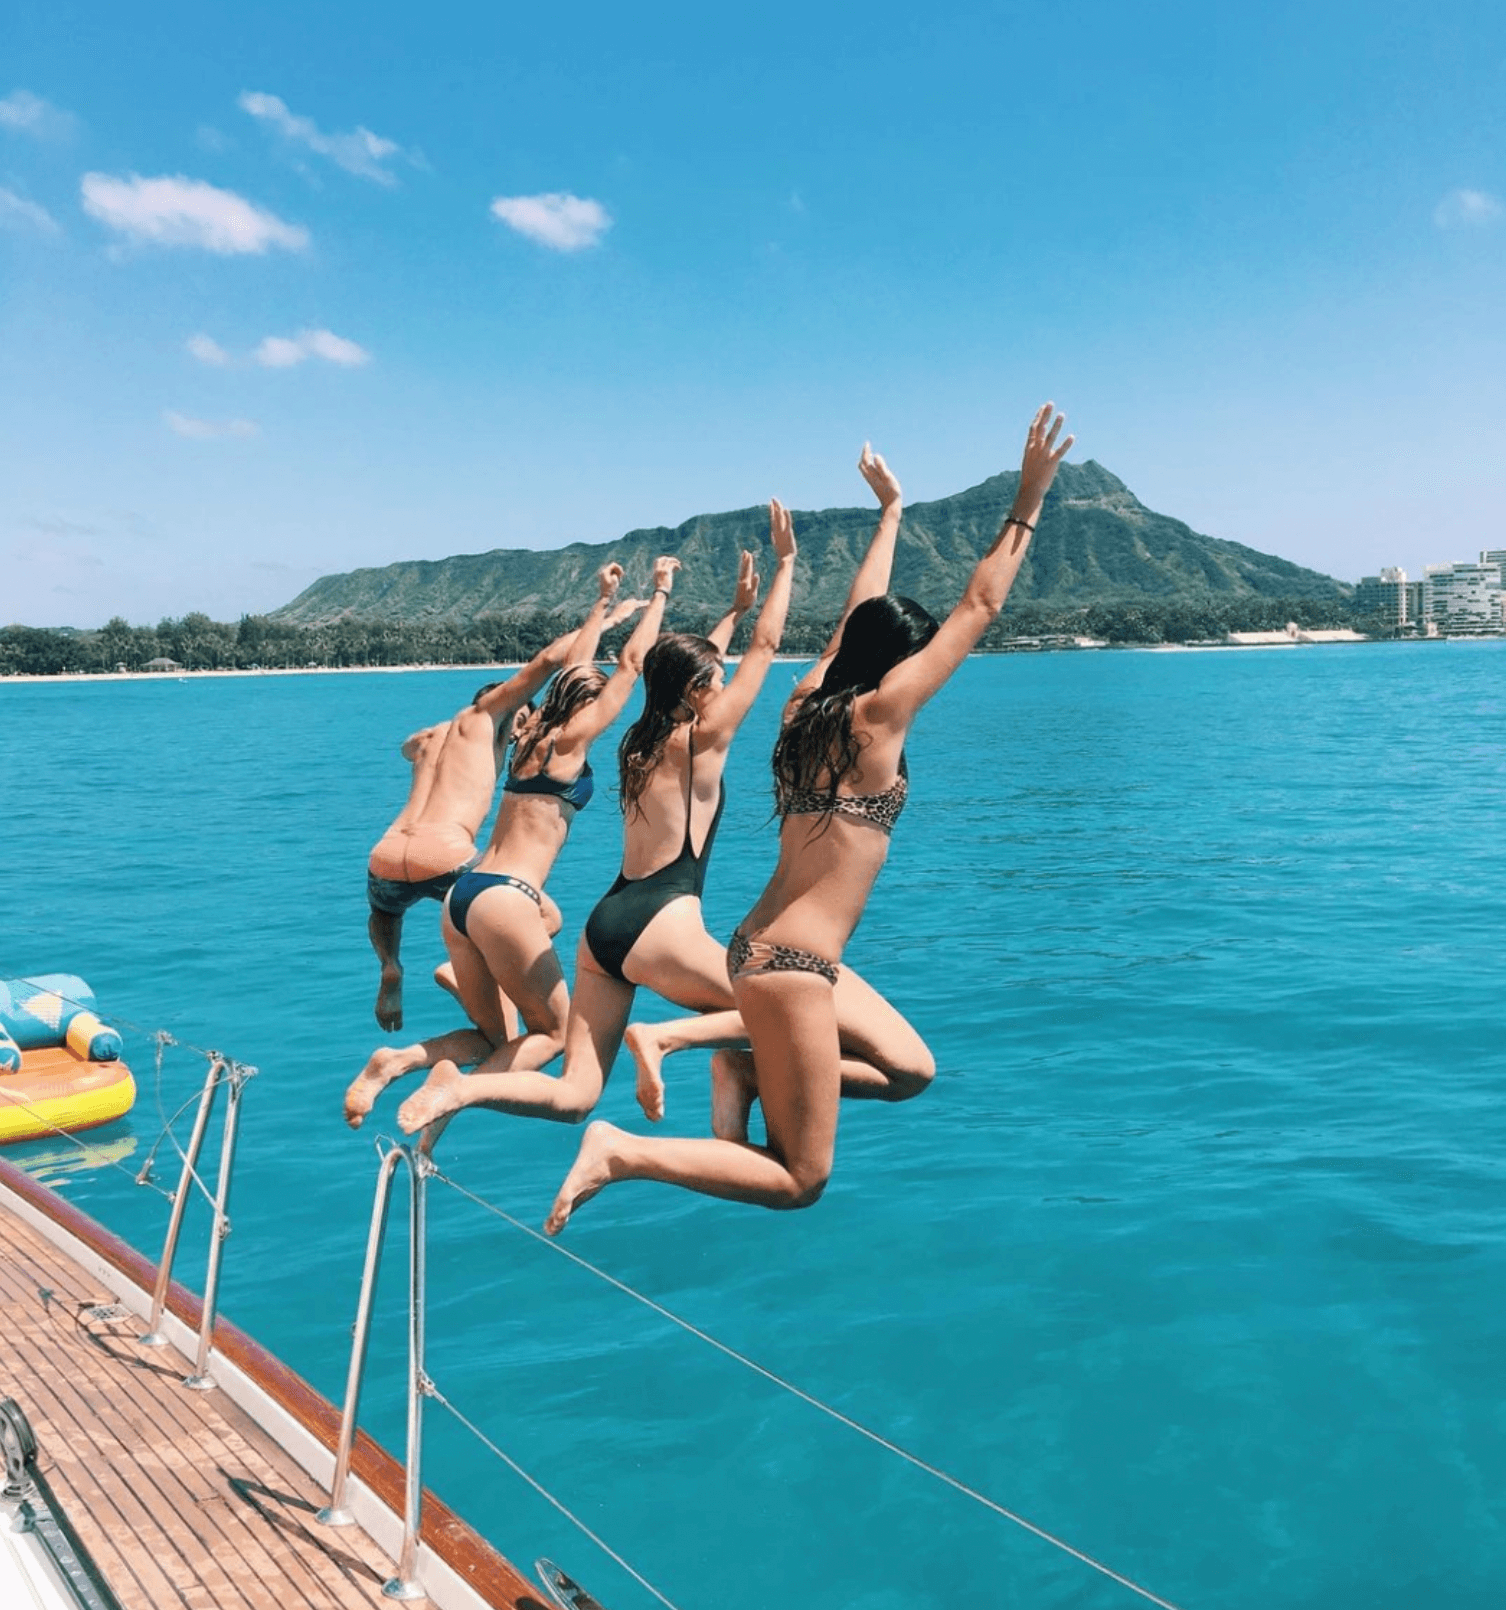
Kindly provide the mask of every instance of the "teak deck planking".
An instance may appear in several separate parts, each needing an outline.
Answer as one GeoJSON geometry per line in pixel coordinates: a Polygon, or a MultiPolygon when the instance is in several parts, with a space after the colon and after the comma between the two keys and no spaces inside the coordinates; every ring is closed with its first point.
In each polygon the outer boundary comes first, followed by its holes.
{"type": "MultiPolygon", "coordinates": [[[[328,1495],[247,1413],[220,1391],[194,1392],[181,1385],[191,1366],[174,1348],[140,1345],[141,1319],[115,1303],[95,1278],[0,1202],[0,1394],[17,1400],[37,1434],[39,1467],[125,1610],[268,1610],[297,1604],[329,1610],[391,1603],[380,1592],[396,1566],[358,1527],[327,1528],[314,1519],[328,1495]]],[[[545,1610],[537,1590],[430,1493],[426,1493],[423,1538],[493,1606],[545,1610]]],[[[331,1404],[232,1325],[216,1328],[216,1346],[329,1447],[339,1418],[331,1404]]],[[[151,1264],[67,1204],[0,1162],[0,1180],[141,1285],[149,1283],[151,1264]]],[[[400,1513],[402,1471],[386,1452],[360,1434],[353,1470],[400,1513]]],[[[197,1300],[174,1284],[168,1307],[196,1325],[197,1300]]]]}

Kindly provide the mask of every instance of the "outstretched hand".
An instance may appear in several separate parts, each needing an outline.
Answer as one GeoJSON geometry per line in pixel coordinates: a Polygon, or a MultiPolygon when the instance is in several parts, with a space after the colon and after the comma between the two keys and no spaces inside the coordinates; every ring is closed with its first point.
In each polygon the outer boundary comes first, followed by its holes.
{"type": "Polygon", "coordinates": [[[1037,411],[1028,430],[1015,504],[1018,509],[1037,510],[1051,485],[1061,461],[1075,442],[1075,436],[1067,435],[1058,446],[1057,439],[1065,422],[1065,414],[1054,413],[1054,403],[1048,402],[1037,411]]]}
{"type": "Polygon", "coordinates": [[[777,557],[782,560],[795,557],[797,550],[791,514],[777,499],[770,499],[770,541],[777,557]]]}
{"type": "Polygon", "coordinates": [[[604,629],[617,625],[642,611],[647,605],[648,600],[640,598],[618,599],[608,612],[604,621],[604,629]]]}
{"type": "Polygon", "coordinates": [[[757,602],[760,585],[760,578],[755,567],[754,556],[750,550],[742,550],[740,557],[738,574],[732,608],[734,612],[745,613],[757,602]]]}
{"type": "Polygon", "coordinates": [[[598,572],[599,595],[603,599],[610,599],[615,593],[622,579],[624,573],[622,564],[613,562],[605,565],[598,572]]]}
{"type": "Polygon", "coordinates": [[[655,561],[653,569],[653,590],[662,590],[667,594],[672,591],[674,577],[680,566],[680,560],[673,556],[660,556],[655,561]]]}
{"type": "Polygon", "coordinates": [[[873,452],[869,443],[865,442],[858,464],[859,469],[865,480],[878,498],[881,506],[887,509],[892,504],[902,503],[902,489],[897,478],[887,465],[882,456],[873,452]]]}

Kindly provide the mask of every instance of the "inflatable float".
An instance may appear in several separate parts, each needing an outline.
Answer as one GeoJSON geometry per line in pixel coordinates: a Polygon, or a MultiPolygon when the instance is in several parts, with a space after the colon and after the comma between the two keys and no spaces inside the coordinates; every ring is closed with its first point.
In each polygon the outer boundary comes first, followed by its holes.
{"type": "Polygon", "coordinates": [[[134,1103],[136,1090],[130,1070],[122,1060],[122,1037],[94,1014],[94,993],[84,981],[72,975],[51,974],[29,979],[0,980],[0,1144],[95,1127],[125,1115],[134,1103]]]}

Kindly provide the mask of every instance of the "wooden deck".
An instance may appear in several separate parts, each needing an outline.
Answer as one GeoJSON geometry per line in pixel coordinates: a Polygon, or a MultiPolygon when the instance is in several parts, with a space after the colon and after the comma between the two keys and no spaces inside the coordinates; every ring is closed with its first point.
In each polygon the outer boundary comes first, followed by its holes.
{"type": "MultiPolygon", "coordinates": [[[[191,1364],[171,1347],[144,1347],[135,1340],[146,1326],[22,1212],[12,1211],[0,1190],[0,1394],[17,1400],[37,1434],[39,1467],[124,1610],[269,1610],[301,1605],[327,1610],[390,1604],[380,1591],[396,1567],[359,1526],[327,1528],[314,1519],[327,1496],[297,1462],[223,1390],[193,1391],[180,1384],[191,1364]]],[[[487,1605],[544,1610],[544,1597],[431,1495],[426,1495],[424,1539],[487,1605]]],[[[334,1408],[233,1327],[224,1326],[226,1356],[253,1374],[263,1359],[269,1388],[328,1447],[334,1408]]],[[[400,1494],[400,1469],[362,1434],[355,1469],[374,1490],[400,1494]]],[[[137,1256],[56,1198],[48,1211],[92,1230],[112,1263],[137,1256]]],[[[32,1209],[49,1194],[0,1162],[0,1182],[32,1209]]],[[[172,1309],[194,1301],[175,1287],[172,1309]]]]}

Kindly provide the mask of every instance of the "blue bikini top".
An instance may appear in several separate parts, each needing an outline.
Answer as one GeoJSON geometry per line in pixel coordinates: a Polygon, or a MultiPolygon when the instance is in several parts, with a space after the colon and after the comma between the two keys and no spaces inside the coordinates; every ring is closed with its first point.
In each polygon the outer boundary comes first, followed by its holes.
{"type": "Polygon", "coordinates": [[[503,792],[517,794],[548,795],[577,810],[588,804],[594,794],[594,778],[588,761],[583,764],[581,772],[572,780],[562,781],[549,777],[544,769],[552,757],[553,743],[545,756],[539,774],[526,778],[519,778],[510,770],[503,784],[503,792]]]}

